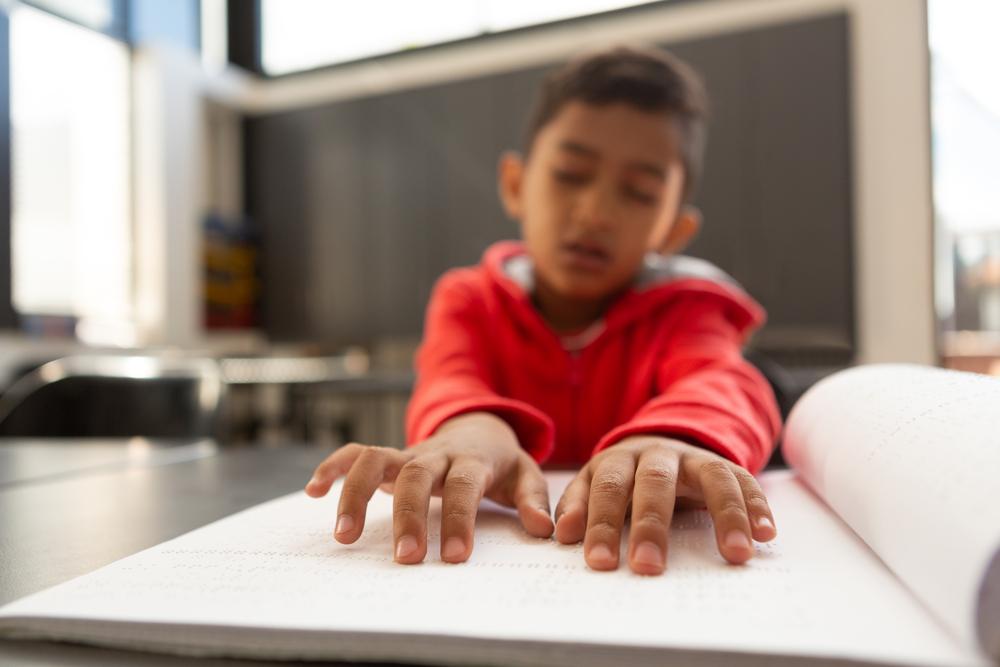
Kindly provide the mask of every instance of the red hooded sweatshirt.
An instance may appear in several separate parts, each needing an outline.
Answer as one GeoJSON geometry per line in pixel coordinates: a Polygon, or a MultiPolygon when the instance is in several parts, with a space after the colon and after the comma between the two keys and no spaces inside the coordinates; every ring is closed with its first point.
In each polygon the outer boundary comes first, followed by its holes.
{"type": "Polygon", "coordinates": [[[549,327],[531,302],[533,266],[521,242],[504,241],[489,247],[478,266],[450,270],[436,282],[426,313],[424,338],[416,357],[417,382],[407,410],[407,439],[412,445],[429,437],[442,423],[460,414],[476,411],[492,412],[510,424],[522,445],[538,462],[555,465],[580,465],[605,448],[632,434],[655,434],[676,437],[714,451],[755,473],[768,461],[781,425],[774,394],[764,377],[741,356],[746,337],[766,319],[763,309],[723,272],[707,262],[689,257],[648,255],[633,284],[609,307],[601,321],[575,337],[562,337],[549,327]]]}

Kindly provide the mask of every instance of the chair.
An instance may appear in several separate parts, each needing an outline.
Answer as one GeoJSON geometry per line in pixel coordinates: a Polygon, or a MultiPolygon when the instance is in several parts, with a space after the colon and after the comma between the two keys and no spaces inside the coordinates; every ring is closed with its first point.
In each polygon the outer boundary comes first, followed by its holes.
{"type": "MultiPolygon", "coordinates": [[[[786,420],[795,401],[803,390],[798,388],[794,379],[788,372],[786,368],[772,358],[758,350],[747,350],[744,357],[758,369],[768,382],[774,393],[781,415],[782,421],[786,420]]],[[[783,457],[779,441],[766,465],[767,468],[783,468],[788,466],[783,457]]]]}
{"type": "Polygon", "coordinates": [[[200,438],[216,436],[225,388],[217,363],[213,359],[155,356],[73,355],[45,363],[17,379],[0,398],[0,437],[120,437],[141,436],[157,438],[200,438]]]}

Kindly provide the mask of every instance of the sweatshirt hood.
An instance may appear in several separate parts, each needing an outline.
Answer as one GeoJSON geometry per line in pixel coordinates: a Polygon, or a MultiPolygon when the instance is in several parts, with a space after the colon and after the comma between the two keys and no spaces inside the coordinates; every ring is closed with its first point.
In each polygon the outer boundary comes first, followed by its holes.
{"type": "MultiPolygon", "coordinates": [[[[673,300],[686,295],[700,294],[706,297],[719,299],[727,317],[745,337],[764,324],[766,317],[764,309],[726,272],[706,260],[682,255],[665,256],[652,252],[647,254],[633,282],[609,308],[605,314],[606,330],[613,330],[622,327],[673,300]]],[[[541,319],[531,300],[534,283],[534,264],[521,241],[501,241],[490,246],[484,253],[482,262],[493,282],[506,297],[531,310],[535,317],[541,319]]]]}

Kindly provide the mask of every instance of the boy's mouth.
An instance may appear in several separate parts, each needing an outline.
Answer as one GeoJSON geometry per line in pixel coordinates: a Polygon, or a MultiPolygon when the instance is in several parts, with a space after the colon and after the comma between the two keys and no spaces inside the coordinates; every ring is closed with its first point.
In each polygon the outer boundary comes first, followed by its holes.
{"type": "Polygon", "coordinates": [[[568,264],[576,268],[593,271],[603,270],[610,262],[611,258],[610,252],[599,244],[588,242],[575,241],[561,244],[561,253],[565,258],[568,264]]]}

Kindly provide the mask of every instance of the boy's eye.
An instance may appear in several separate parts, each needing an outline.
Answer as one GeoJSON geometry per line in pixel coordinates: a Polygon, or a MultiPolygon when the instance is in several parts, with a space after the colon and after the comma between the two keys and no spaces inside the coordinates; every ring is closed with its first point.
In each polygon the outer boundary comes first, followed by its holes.
{"type": "Polygon", "coordinates": [[[633,188],[626,188],[626,195],[630,198],[639,203],[649,205],[655,204],[658,199],[656,195],[649,194],[643,191],[633,188]]]}
{"type": "Polygon", "coordinates": [[[560,170],[553,170],[553,176],[559,181],[563,183],[578,185],[583,184],[589,180],[589,175],[585,173],[560,170]]]}

